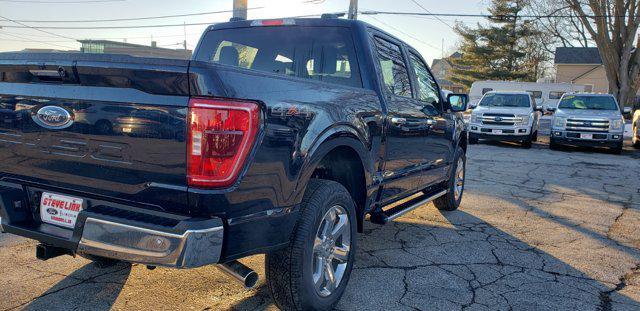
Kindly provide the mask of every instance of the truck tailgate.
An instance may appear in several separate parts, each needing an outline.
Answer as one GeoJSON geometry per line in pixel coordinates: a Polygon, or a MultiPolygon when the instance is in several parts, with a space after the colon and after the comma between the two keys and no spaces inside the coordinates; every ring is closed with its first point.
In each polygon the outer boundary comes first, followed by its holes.
{"type": "Polygon", "coordinates": [[[186,173],[186,116],[189,96],[188,81],[188,61],[140,58],[118,55],[0,53],[0,181],[19,183],[27,187],[36,187],[62,192],[131,203],[144,202],[155,209],[187,214],[186,173]]]}

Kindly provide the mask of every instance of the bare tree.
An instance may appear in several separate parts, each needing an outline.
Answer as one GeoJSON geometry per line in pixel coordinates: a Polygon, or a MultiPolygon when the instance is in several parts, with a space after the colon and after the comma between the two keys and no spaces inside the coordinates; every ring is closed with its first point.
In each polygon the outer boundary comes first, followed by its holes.
{"type": "Polygon", "coordinates": [[[640,85],[640,42],[634,44],[640,23],[640,8],[638,0],[565,0],[579,18],[582,24],[598,47],[608,79],[610,92],[617,98],[620,105],[631,103],[640,85]]]}
{"type": "Polygon", "coordinates": [[[566,2],[554,0],[537,0],[529,2],[526,13],[530,15],[539,16],[535,19],[530,21],[533,27],[539,30],[544,49],[551,54],[555,53],[555,48],[559,46],[566,47],[576,47],[574,46],[586,47],[590,46],[592,42],[584,26],[571,8],[566,2]]]}

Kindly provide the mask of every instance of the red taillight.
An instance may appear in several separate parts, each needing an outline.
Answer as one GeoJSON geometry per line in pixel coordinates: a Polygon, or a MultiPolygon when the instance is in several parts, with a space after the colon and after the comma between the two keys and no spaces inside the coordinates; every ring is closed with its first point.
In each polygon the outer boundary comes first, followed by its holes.
{"type": "Polygon", "coordinates": [[[190,100],[189,107],[188,168],[187,173],[188,185],[205,188],[216,188],[230,186],[235,182],[251,149],[259,128],[259,108],[257,104],[252,102],[234,100],[194,98],[190,100]]]}

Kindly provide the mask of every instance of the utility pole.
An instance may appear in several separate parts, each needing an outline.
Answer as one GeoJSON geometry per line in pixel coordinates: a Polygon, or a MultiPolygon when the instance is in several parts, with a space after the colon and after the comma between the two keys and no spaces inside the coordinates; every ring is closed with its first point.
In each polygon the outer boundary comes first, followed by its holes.
{"type": "Polygon", "coordinates": [[[247,18],[247,4],[248,0],[233,0],[233,18],[236,19],[242,19],[246,20],[247,18]]]}
{"type": "Polygon", "coordinates": [[[185,51],[187,50],[186,29],[186,22],[183,22],[183,27],[184,35],[183,46],[185,51]]]}
{"type": "Polygon", "coordinates": [[[357,19],[358,5],[358,0],[350,0],[350,4],[348,14],[348,19],[355,20],[357,19]]]}

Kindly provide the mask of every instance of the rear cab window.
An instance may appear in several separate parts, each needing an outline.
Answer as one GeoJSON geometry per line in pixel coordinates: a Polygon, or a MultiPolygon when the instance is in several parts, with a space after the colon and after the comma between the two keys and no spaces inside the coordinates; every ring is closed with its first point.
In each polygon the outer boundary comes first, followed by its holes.
{"type": "Polygon", "coordinates": [[[350,28],[338,27],[276,26],[278,27],[248,27],[212,30],[207,33],[203,39],[203,44],[195,56],[196,60],[287,76],[321,81],[336,84],[354,87],[362,87],[362,83],[350,28]]]}
{"type": "Polygon", "coordinates": [[[374,35],[374,40],[378,56],[379,65],[382,72],[383,83],[390,94],[411,98],[412,96],[412,92],[409,73],[403,57],[402,51],[400,46],[385,39],[375,36],[374,35]]]}

